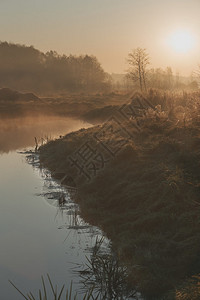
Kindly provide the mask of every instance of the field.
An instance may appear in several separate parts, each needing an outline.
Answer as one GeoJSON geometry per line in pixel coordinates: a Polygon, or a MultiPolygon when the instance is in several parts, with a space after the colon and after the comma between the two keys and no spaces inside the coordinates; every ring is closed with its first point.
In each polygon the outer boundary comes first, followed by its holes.
{"type": "Polygon", "coordinates": [[[113,107],[122,103],[128,100],[130,96],[129,94],[107,93],[97,94],[77,93],[70,93],[60,94],[54,95],[50,97],[45,97],[37,96],[32,93],[22,93],[6,88],[2,88],[0,91],[0,114],[1,118],[12,117],[18,117],[28,115],[52,115],[72,117],[81,119],[95,123],[100,122],[106,118],[105,113],[100,111],[106,106],[113,107]]]}

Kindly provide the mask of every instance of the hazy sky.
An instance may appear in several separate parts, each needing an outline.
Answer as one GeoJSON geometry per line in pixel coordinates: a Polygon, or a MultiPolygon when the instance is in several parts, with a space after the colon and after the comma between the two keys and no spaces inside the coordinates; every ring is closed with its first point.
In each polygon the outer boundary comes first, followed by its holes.
{"type": "Polygon", "coordinates": [[[106,71],[111,72],[124,73],[128,67],[126,60],[128,54],[134,47],[142,47],[147,49],[150,55],[152,67],[164,67],[171,66],[175,72],[178,71],[184,74],[190,74],[197,66],[200,62],[200,0],[169,0],[167,1],[157,0],[44,0],[0,0],[0,40],[22,44],[31,45],[45,52],[52,49],[61,54],[93,54],[97,57],[106,71]],[[196,42],[195,46],[188,53],[178,53],[166,43],[166,38],[177,30],[183,30],[191,33],[196,42]]]}

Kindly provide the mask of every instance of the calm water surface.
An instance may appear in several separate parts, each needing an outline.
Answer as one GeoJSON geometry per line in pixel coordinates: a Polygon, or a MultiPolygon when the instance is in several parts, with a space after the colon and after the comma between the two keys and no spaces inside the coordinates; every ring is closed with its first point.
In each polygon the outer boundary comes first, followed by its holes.
{"type": "Polygon", "coordinates": [[[50,187],[59,192],[59,187],[56,183],[44,178],[39,168],[33,166],[27,163],[26,155],[18,153],[18,150],[34,146],[34,137],[41,138],[41,137],[62,135],[68,132],[87,126],[88,125],[76,120],[44,117],[43,115],[37,118],[28,117],[21,119],[5,119],[0,121],[0,294],[0,299],[9,300],[13,299],[18,300],[23,299],[10,284],[8,279],[14,282],[23,291],[36,293],[41,286],[41,276],[49,273],[53,281],[61,286],[64,282],[69,286],[72,279],[75,284],[75,288],[79,288],[79,278],[71,271],[75,263],[84,263],[88,254],[88,249],[94,245],[97,235],[101,235],[100,231],[96,228],[92,227],[86,227],[78,230],[69,228],[72,221],[72,216],[64,211],[61,213],[51,200],[47,200],[44,195],[49,192],[50,187]]]}

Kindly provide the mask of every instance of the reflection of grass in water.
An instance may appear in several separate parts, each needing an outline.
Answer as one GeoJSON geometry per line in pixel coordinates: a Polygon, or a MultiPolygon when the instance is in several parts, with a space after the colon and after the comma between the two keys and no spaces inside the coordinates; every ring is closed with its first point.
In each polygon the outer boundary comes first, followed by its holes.
{"type": "MultiPolygon", "coordinates": [[[[39,289],[39,299],[37,296],[37,298],[30,292],[26,294],[28,295],[24,295],[22,291],[21,291],[10,281],[9,281],[16,290],[22,295],[24,299],[29,300],[37,300],[35,299],[42,300],[46,300],[50,299],[59,300],[63,299],[64,300],[73,300],[77,299],[77,292],[74,296],[72,295],[73,291],[72,283],[71,282],[70,288],[65,291],[65,286],[64,284],[60,290],[59,291],[57,285],[54,287],[50,277],[47,273],[47,276],[51,292],[52,292],[53,298],[49,298],[48,293],[48,289],[44,280],[43,275],[42,278],[42,289],[43,290],[39,289]]],[[[91,289],[86,292],[83,297],[83,300],[96,300],[98,299],[98,295],[94,298],[92,294],[93,292],[93,290],[91,289]]]]}
{"type": "Polygon", "coordinates": [[[126,267],[119,264],[117,257],[114,253],[111,253],[102,249],[104,239],[103,236],[100,240],[96,239],[96,243],[92,249],[92,253],[90,258],[86,257],[88,263],[84,266],[78,265],[78,272],[81,278],[81,282],[83,286],[83,291],[87,291],[89,289],[93,289],[96,294],[99,294],[101,299],[127,299],[130,297],[136,296],[136,292],[128,286],[127,282],[128,276],[126,267]]]}

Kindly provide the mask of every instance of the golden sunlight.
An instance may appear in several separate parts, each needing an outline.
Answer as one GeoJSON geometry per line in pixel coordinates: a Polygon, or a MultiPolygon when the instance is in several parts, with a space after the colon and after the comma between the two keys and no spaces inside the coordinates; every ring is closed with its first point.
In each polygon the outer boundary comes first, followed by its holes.
{"type": "Polygon", "coordinates": [[[167,40],[167,43],[170,48],[178,53],[186,53],[193,49],[195,46],[195,38],[193,34],[186,30],[179,30],[177,31],[176,31],[169,36],[167,40]]]}

